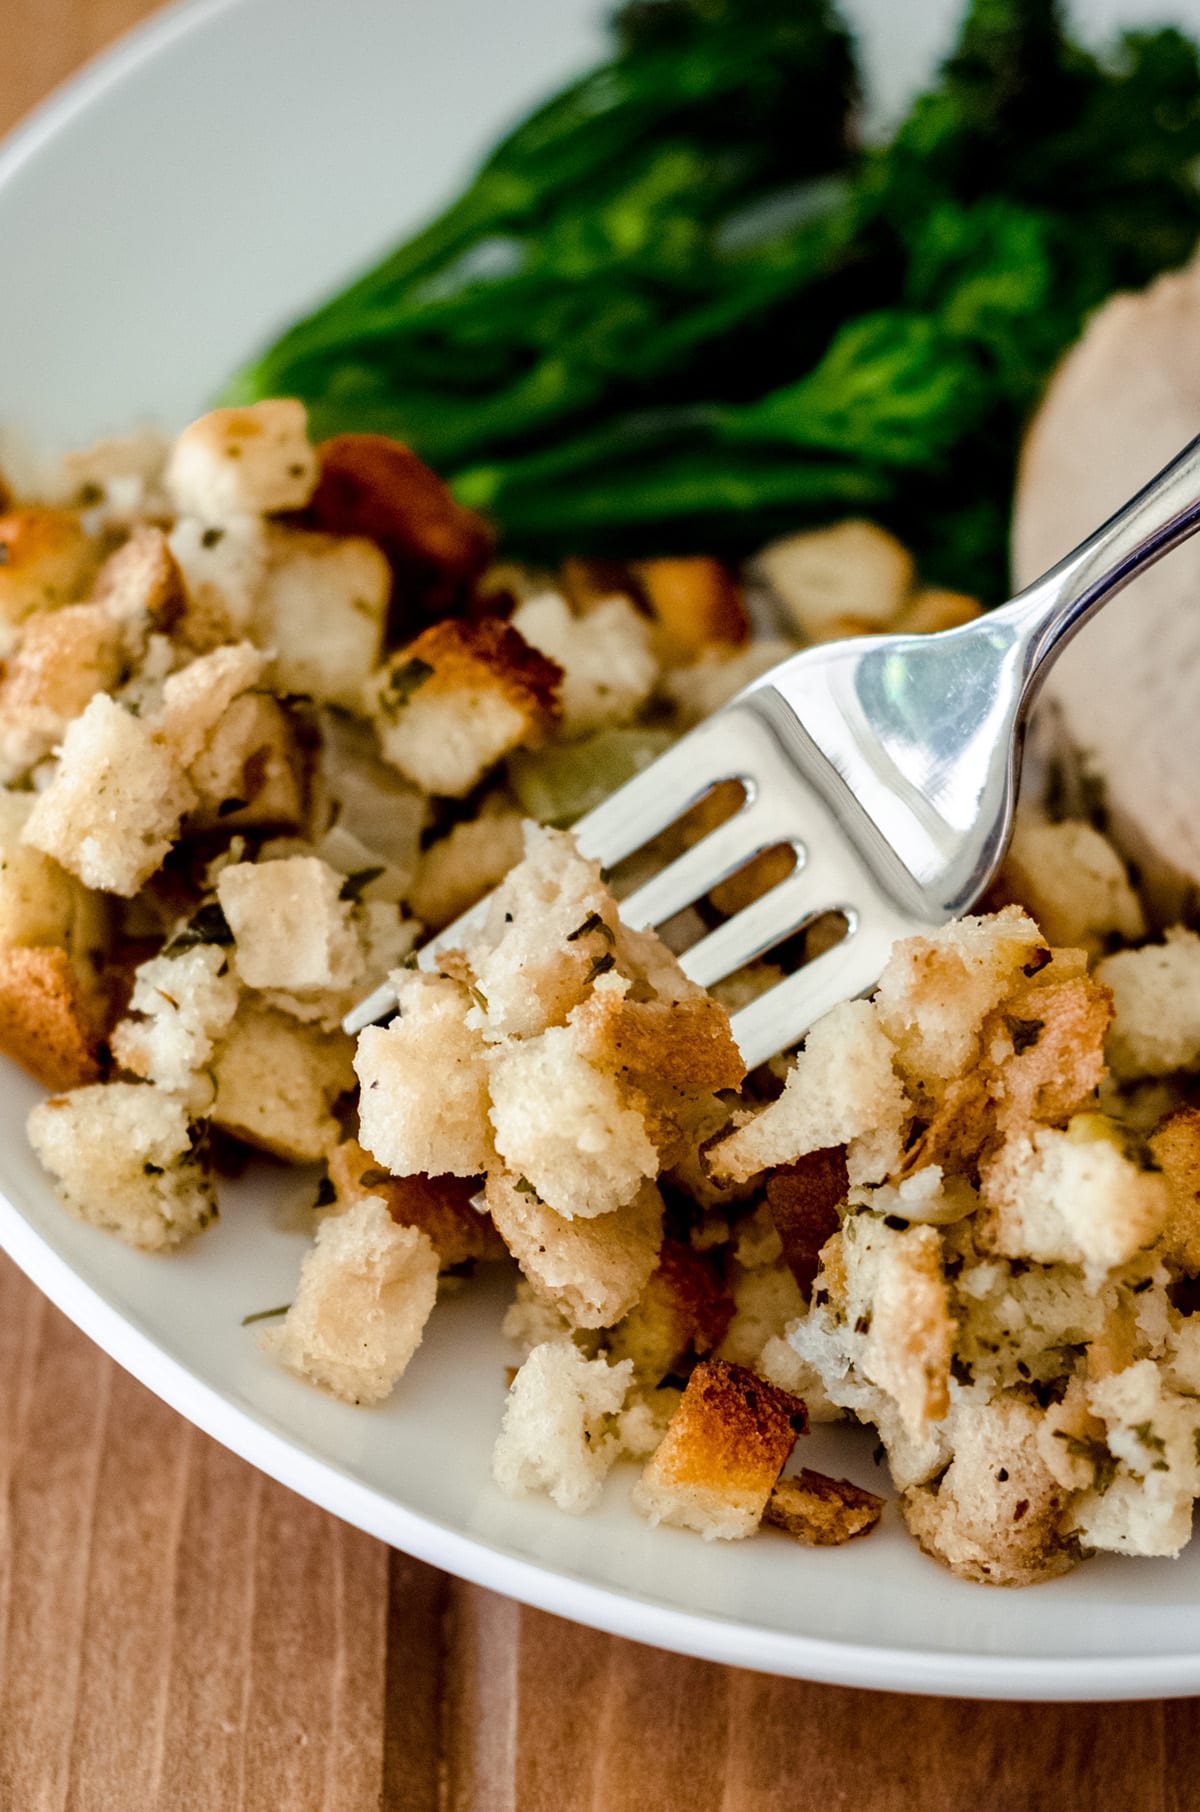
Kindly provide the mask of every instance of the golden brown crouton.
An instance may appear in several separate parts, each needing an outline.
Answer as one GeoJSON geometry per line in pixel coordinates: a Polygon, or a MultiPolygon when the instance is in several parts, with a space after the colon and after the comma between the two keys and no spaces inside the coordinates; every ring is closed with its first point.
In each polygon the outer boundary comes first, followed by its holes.
{"type": "Polygon", "coordinates": [[[615,991],[594,990],[572,1016],[580,1031],[579,1048],[592,1061],[607,1069],[622,1071],[649,1094],[660,1088],[701,1091],[738,1088],[745,1076],[745,1065],[731,1032],[728,1009],[707,994],[683,1001],[638,1001],[615,991]]]}
{"type": "Polygon", "coordinates": [[[1040,1454],[1037,1438],[1043,1413],[1014,1398],[1003,1395],[982,1406],[963,1406],[956,1412],[953,1461],[936,1486],[912,1488],[900,1501],[905,1521],[924,1549],[964,1578],[997,1585],[1027,1585],[1067,1572],[1075,1560],[1074,1549],[1059,1531],[1067,1495],[1048,1470],[1040,1454]]]}
{"type": "Polygon", "coordinates": [[[929,1423],[942,1419],[949,1409],[950,1364],[956,1331],[943,1270],[941,1240],[933,1226],[912,1226],[883,1251],[872,1298],[863,1369],[895,1402],[906,1430],[914,1440],[922,1438],[929,1423]]]}
{"type": "Polygon", "coordinates": [[[1021,1128],[1034,1121],[1048,1123],[1066,1119],[1084,1105],[1105,1076],[1104,1044],[1112,1018],[1112,992],[1087,976],[1043,987],[1033,987],[1009,996],[983,1028],[982,1041],[988,1060],[990,1090],[997,1103],[997,1119],[1002,1130],[1021,1128]],[[1010,1043],[1011,1054],[1001,1055],[1010,1043]]]}
{"type": "Polygon", "coordinates": [[[432,794],[458,797],[468,792],[497,761],[516,747],[538,743],[557,718],[560,668],[533,649],[512,627],[488,617],[475,624],[449,620],[433,625],[387,664],[369,688],[382,753],[401,773],[432,794]]]}
{"type": "Polygon", "coordinates": [[[809,1300],[819,1266],[821,1249],[840,1226],[838,1211],[850,1190],[844,1145],[811,1152],[794,1163],[777,1167],[766,1178],[766,1199],[770,1215],[779,1234],[784,1257],[805,1300],[809,1300]]]}
{"type": "Polygon", "coordinates": [[[217,1054],[213,1072],[217,1092],[211,1115],[215,1124],[251,1145],[288,1160],[306,1162],[325,1158],[339,1141],[342,1132],[331,1110],[338,1098],[353,1086],[352,1041],[342,1034],[316,1031],[273,1009],[244,1003],[217,1054]]]}
{"type": "Polygon", "coordinates": [[[381,435],[363,433],[340,435],[319,445],[320,476],[304,517],[312,526],[339,535],[362,536],[375,543],[388,559],[396,577],[396,628],[401,635],[411,633],[422,619],[451,614],[465,605],[475,581],[490,559],[495,537],[486,520],[457,502],[446,484],[406,446],[381,435]]]}
{"type": "Polygon", "coordinates": [[[217,878],[217,897],[234,939],[233,966],[244,983],[253,988],[305,991],[343,988],[357,980],[363,962],[352,923],[353,903],[342,897],[343,877],[317,857],[298,855],[268,861],[232,863],[224,867],[217,878]]]}
{"type": "Polygon", "coordinates": [[[176,439],[167,464],[165,484],[179,512],[217,523],[231,516],[274,513],[302,508],[309,500],[317,479],[317,457],[307,438],[305,409],[300,400],[274,397],[248,406],[216,409],[192,422],[176,439]]]}
{"type": "Polygon", "coordinates": [[[920,587],[914,592],[889,627],[897,634],[927,634],[960,627],[982,615],[982,607],[978,600],[965,594],[932,587],[920,587]]]}
{"type": "Polygon", "coordinates": [[[396,1225],[378,1198],[367,1196],[340,1215],[325,1219],[317,1230],[316,1243],[304,1259],[296,1295],[281,1325],[263,1330],[259,1344],[293,1370],[347,1402],[373,1404],[388,1396],[419,1346],[437,1295],[437,1261],[427,1236],[414,1227],[396,1225]]]}
{"type": "Polygon", "coordinates": [[[1169,1216],[1161,1238],[1161,1249],[1167,1258],[1188,1273],[1200,1273],[1200,1110],[1184,1104],[1165,1117],[1150,1138],[1150,1149],[1164,1176],[1170,1201],[1169,1216]]]}
{"type": "Polygon", "coordinates": [[[418,1227],[428,1236],[438,1255],[440,1268],[446,1270],[476,1260],[484,1261],[504,1258],[507,1250],[487,1213],[473,1207],[472,1198],[479,1189],[478,1179],[418,1174],[398,1178],[387,1173],[356,1140],[347,1140],[338,1145],[328,1160],[329,1176],[340,1202],[351,1204],[369,1194],[382,1198],[396,1224],[418,1227]]]}
{"type": "Polygon", "coordinates": [[[490,810],[486,804],[478,817],[462,821],[424,851],[408,900],[411,911],[433,932],[453,921],[494,887],[521,861],[524,845],[523,816],[499,802],[490,810]]]}
{"type": "Polygon", "coordinates": [[[305,757],[292,720],[278,701],[261,691],[244,692],[227,706],[189,770],[189,779],[199,799],[188,820],[190,830],[220,828],[229,832],[268,827],[275,831],[301,831],[306,819],[305,757]]]}
{"type": "Polygon", "coordinates": [[[803,1403],[745,1368],[707,1359],[696,1366],[664,1438],[644,1470],[633,1492],[633,1505],[654,1523],[664,1521],[696,1530],[707,1539],[740,1539],[755,1533],[780,1474],[805,1423],[803,1403]]]}
{"type": "Polygon", "coordinates": [[[658,1263],[636,1305],[613,1330],[607,1345],[613,1359],[632,1358],[637,1379],[653,1386],[678,1369],[689,1353],[706,1354],[718,1346],[727,1331],[734,1305],[709,1261],[680,1240],[665,1239],[658,1263]]]}
{"type": "Polygon", "coordinates": [[[659,558],[638,563],[633,570],[658,624],[661,656],[671,665],[693,658],[710,645],[737,646],[749,640],[750,626],[740,589],[728,568],[711,557],[697,556],[681,558],[659,558]]]}
{"type": "Polygon", "coordinates": [[[0,517],[0,616],[1,634],[8,641],[12,630],[35,612],[54,609],[83,597],[98,563],[98,546],[85,531],[77,512],[32,506],[0,517]]]}
{"type": "Polygon", "coordinates": [[[155,629],[168,634],[174,630],[188,607],[182,575],[163,529],[144,523],[136,525],[126,541],[100,566],[88,600],[103,607],[111,619],[120,624],[134,624],[146,616],[155,629]]]}
{"type": "Polygon", "coordinates": [[[121,627],[97,604],[79,604],[36,613],[27,619],[19,643],[0,669],[0,776],[13,781],[46,756],[61,739],[70,721],[83,711],[94,694],[112,688],[121,676],[125,661],[121,627]]]}
{"type": "Polygon", "coordinates": [[[99,1032],[94,1003],[86,997],[68,952],[58,947],[0,947],[0,1048],[49,1088],[63,1090],[94,1082],[99,1078],[98,1043],[99,1032]]]}
{"type": "Polygon", "coordinates": [[[871,522],[854,519],[823,529],[794,535],[768,545],[755,559],[755,568],[773,589],[797,628],[809,639],[824,639],[832,625],[856,620],[864,629],[878,630],[892,625],[913,586],[914,567],[911,555],[891,534],[871,522]]]}
{"type": "Polygon", "coordinates": [[[884,1499],[843,1479],[834,1479],[806,1468],[793,1475],[780,1479],[771,1493],[763,1520],[808,1546],[837,1546],[869,1533],[876,1527],[882,1514],[884,1499]]]}
{"type": "Polygon", "coordinates": [[[498,1231],[539,1297],[560,1309],[573,1326],[589,1329],[617,1324],[639,1299],[657,1262],[662,1242],[662,1200],[655,1186],[649,1182],[623,1207],[591,1219],[566,1220],[538,1198],[526,1179],[493,1172],[487,1179],[486,1202],[498,1231]]]}

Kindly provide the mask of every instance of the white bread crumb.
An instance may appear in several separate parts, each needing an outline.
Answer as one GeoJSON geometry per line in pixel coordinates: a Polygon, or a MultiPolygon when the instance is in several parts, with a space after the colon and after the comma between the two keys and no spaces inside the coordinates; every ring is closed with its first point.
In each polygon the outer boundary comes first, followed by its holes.
{"type": "Polygon", "coordinates": [[[492,1455],[492,1475],[499,1488],[512,1497],[545,1490],[560,1509],[574,1515],[588,1511],[599,1499],[605,1478],[620,1449],[620,1439],[611,1422],[623,1406],[632,1370],[630,1360],[612,1366],[602,1357],[588,1360],[568,1338],[536,1345],[522,1364],[509,1390],[501,1431],[492,1455]]]}
{"type": "Polygon", "coordinates": [[[400,971],[393,978],[399,999],[399,1014],[387,1027],[369,1026],[359,1037],[355,1065],[360,1083],[360,1140],[391,1173],[473,1176],[496,1163],[488,1116],[489,1102],[485,1050],[481,1034],[466,1022],[472,1003],[465,987],[447,977],[400,971]]]}

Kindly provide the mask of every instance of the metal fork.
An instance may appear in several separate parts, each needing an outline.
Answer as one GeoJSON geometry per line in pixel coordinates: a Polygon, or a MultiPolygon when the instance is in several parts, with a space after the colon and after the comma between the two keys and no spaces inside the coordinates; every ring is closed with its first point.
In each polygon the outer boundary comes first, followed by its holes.
{"type": "MultiPolygon", "coordinates": [[[[964,627],[924,636],[878,636],[816,646],[785,661],[754,682],[573,827],[580,849],[609,869],[647,844],[722,781],[739,781],[746,792],[742,808],[622,901],[621,918],[635,928],[658,927],[772,846],[791,845],[797,858],[791,875],[697,942],[680,960],[690,978],[711,987],[830,911],[845,915],[843,940],[788,976],[734,1015],[733,1030],[748,1067],[794,1045],[824,1011],[873,987],[895,939],[937,927],[977,903],[999,867],[1011,833],[1026,715],[1037,686],[1062,647],[1095,612],[1143,570],[1200,528],[1200,436],[1123,508],[1054,568],[1008,603],[964,627]]],[[[417,959],[424,968],[480,925],[488,907],[486,898],[424,946],[417,959]]],[[[354,1032],[395,1010],[395,994],[385,984],[345,1018],[345,1030],[354,1032]]]]}

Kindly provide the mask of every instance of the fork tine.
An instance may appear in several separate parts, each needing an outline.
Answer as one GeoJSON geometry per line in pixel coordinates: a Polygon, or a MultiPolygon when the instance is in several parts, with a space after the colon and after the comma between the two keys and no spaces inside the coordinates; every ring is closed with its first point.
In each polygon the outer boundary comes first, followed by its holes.
{"type": "Polygon", "coordinates": [[[811,961],[732,1016],[732,1031],[749,1069],[798,1042],[816,1020],[841,1001],[861,995],[878,981],[895,938],[915,929],[911,921],[863,923],[850,914],[851,928],[840,944],[811,961]]]}
{"type": "Polygon", "coordinates": [[[581,852],[609,869],[654,838],[684,814],[721,780],[741,777],[730,768],[728,739],[713,732],[713,719],[691,731],[653,762],[652,766],[623,785],[573,827],[581,852]]]}
{"type": "Polygon", "coordinates": [[[762,835],[756,835],[757,821],[752,807],[742,806],[734,815],[656,873],[621,904],[621,918],[636,930],[662,924],[741,868],[755,855],[778,840],[765,829],[762,835]]]}
{"type": "Polygon", "coordinates": [[[696,943],[679,958],[686,975],[701,986],[709,987],[761,956],[821,914],[840,910],[849,915],[845,902],[830,896],[829,884],[802,866],[696,943]]]}

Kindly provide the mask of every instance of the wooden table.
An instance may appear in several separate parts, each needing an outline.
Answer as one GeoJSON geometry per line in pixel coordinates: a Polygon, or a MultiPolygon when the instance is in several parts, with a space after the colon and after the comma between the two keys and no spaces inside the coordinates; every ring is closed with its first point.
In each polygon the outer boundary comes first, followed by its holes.
{"type": "MultiPolygon", "coordinates": [[[[780,1681],[660,1653],[522,1608],[390,1551],[272,1483],[189,1426],[101,1355],[0,1256],[0,1812],[522,1812],[1110,1812],[1179,1812],[1200,1807],[1200,1724],[1190,1702],[1088,1707],[1033,1707],[912,1699],[780,1681]]],[[[0,0],[0,132],[81,61],[153,8],[153,0],[0,0]]]]}

